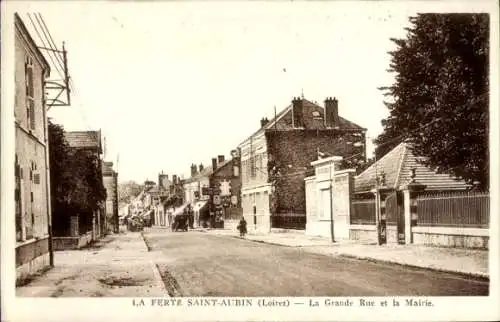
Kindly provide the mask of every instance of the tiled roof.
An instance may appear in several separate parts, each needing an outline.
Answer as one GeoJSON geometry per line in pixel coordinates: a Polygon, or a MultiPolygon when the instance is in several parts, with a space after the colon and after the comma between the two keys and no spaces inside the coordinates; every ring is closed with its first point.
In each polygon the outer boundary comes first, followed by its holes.
{"type": "MultiPolygon", "coordinates": [[[[324,123],[324,107],[321,106],[306,99],[303,99],[303,123],[305,129],[318,130],[323,130],[328,129],[324,123]],[[317,116],[313,115],[313,112],[317,112],[317,116]]],[[[264,126],[245,139],[245,141],[251,137],[255,136],[267,130],[291,130],[295,129],[292,122],[292,104],[290,104],[273,118],[264,126]]],[[[366,129],[340,116],[339,116],[337,125],[340,129],[359,130],[366,130],[366,129]]]]}
{"type": "Polygon", "coordinates": [[[65,132],[65,138],[71,148],[97,148],[100,153],[102,152],[101,139],[100,135],[100,131],[73,131],[69,132],[65,132]]]}
{"type": "Polygon", "coordinates": [[[415,179],[418,183],[426,185],[426,190],[443,190],[466,189],[468,186],[464,181],[447,174],[439,174],[435,171],[423,165],[413,153],[408,143],[401,143],[383,157],[360,174],[355,177],[355,192],[363,192],[368,191],[375,187],[376,183],[376,174],[380,177],[383,172],[385,175],[385,185],[390,188],[397,188],[411,181],[411,169],[415,168],[415,179]]]}
{"type": "MultiPolygon", "coordinates": [[[[214,172],[212,166],[207,166],[209,167],[205,167],[202,171],[197,173],[196,175],[191,177],[184,180],[183,179],[183,183],[188,183],[196,181],[203,177],[207,177],[213,174],[214,172]]],[[[231,159],[227,160],[226,160],[219,164],[218,165],[216,171],[217,171],[232,161],[231,159]]]]}

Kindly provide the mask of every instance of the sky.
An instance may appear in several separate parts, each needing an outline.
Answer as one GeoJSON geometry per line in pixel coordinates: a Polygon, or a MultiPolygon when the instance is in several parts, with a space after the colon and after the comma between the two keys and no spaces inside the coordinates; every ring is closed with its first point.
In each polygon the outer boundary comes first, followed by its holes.
{"type": "MultiPolygon", "coordinates": [[[[460,11],[462,4],[427,2],[414,5],[407,1],[340,2],[186,2],[115,2],[54,1],[50,2],[15,3],[26,25],[32,28],[26,12],[40,12],[54,40],[59,47],[64,40],[68,54],[68,65],[74,88],[71,106],[50,108],[49,116],[69,130],[101,130],[106,139],[105,160],[114,161],[121,182],[131,180],[142,182],[147,179],[157,180],[158,172],[188,176],[191,163],[210,165],[212,157],[223,154],[228,158],[231,150],[258,128],[262,117],[273,118],[275,105],[278,112],[290,104],[293,97],[301,95],[322,105],[328,95],[339,100],[339,115],[367,129],[369,138],[374,138],[382,131],[381,120],[388,115],[383,94],[378,88],[394,83],[393,75],[387,71],[390,61],[389,51],[395,48],[390,39],[405,37],[408,17],[419,12],[460,11]]],[[[372,152],[373,146],[368,138],[368,154],[372,152]]]]}

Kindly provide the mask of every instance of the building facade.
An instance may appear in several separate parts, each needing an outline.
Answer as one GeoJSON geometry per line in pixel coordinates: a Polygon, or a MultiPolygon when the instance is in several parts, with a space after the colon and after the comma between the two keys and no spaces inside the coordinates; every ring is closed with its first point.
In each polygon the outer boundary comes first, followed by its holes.
{"type": "Polygon", "coordinates": [[[353,163],[365,161],[366,129],[339,116],[338,111],[338,101],[334,98],[326,98],[324,108],[303,98],[294,98],[291,104],[271,120],[262,119],[260,129],[243,141],[238,147],[241,153],[242,183],[242,198],[243,212],[250,229],[268,232],[272,228],[282,228],[305,229],[306,221],[306,209],[304,180],[312,162],[316,160],[319,153],[343,157],[353,163]]]}
{"type": "Polygon", "coordinates": [[[48,159],[48,131],[45,98],[45,79],[49,76],[50,70],[49,66],[43,55],[39,51],[20,17],[16,13],[15,18],[15,104],[14,108],[15,130],[15,202],[16,252],[16,278],[20,279],[50,265],[52,256],[51,241],[49,237],[51,218],[49,181],[50,177],[48,159]]]}
{"type": "Polygon", "coordinates": [[[223,221],[240,218],[242,213],[241,204],[241,193],[240,158],[234,149],[231,159],[226,160],[224,155],[219,155],[212,159],[212,165],[208,167],[191,165],[191,177],[183,181],[184,197],[185,203],[191,204],[194,210],[195,224],[209,227],[221,227],[223,221]]]}
{"type": "Polygon", "coordinates": [[[105,232],[112,232],[117,233],[119,232],[118,209],[118,173],[113,170],[113,162],[103,162],[102,172],[103,174],[103,183],[106,190],[107,195],[105,207],[105,232]]]}

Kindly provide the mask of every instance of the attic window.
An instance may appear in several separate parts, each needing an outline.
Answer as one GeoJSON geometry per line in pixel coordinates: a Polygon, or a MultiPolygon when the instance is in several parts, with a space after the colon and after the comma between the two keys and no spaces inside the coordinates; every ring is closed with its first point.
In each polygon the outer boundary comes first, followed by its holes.
{"type": "Polygon", "coordinates": [[[322,118],[319,112],[317,111],[313,111],[312,114],[314,119],[322,119],[322,118]]]}

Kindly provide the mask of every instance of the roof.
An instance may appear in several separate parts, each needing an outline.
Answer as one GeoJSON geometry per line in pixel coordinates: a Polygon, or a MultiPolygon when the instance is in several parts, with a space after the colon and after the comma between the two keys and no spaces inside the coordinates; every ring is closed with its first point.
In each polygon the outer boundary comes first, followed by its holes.
{"type": "MultiPolygon", "coordinates": [[[[324,116],[325,108],[306,99],[303,99],[303,122],[304,126],[303,128],[311,130],[326,130],[331,129],[324,124],[324,116]],[[313,112],[317,112],[315,116],[313,112]]],[[[301,129],[293,127],[292,118],[292,104],[290,104],[273,118],[264,126],[259,129],[239,144],[242,144],[250,138],[258,135],[268,130],[292,130],[301,129]]],[[[337,125],[340,130],[349,130],[366,131],[366,129],[340,116],[339,116],[337,125]]]]}
{"type": "MultiPolygon", "coordinates": [[[[209,166],[204,168],[201,172],[197,172],[197,174],[196,175],[186,179],[182,181],[183,184],[186,183],[194,182],[198,180],[203,177],[207,177],[213,174],[214,174],[214,172],[212,166],[209,166]]],[[[216,172],[232,161],[232,159],[228,159],[230,160],[226,160],[219,164],[218,165],[215,171],[216,172]]]]}
{"type": "Polygon", "coordinates": [[[415,181],[426,186],[426,190],[462,190],[469,187],[463,180],[455,178],[448,174],[440,174],[421,163],[422,158],[416,157],[413,153],[409,144],[405,142],[401,143],[364,171],[355,177],[354,183],[355,187],[355,192],[364,192],[369,191],[376,186],[376,175],[380,177],[383,172],[385,175],[385,186],[395,189],[411,181],[411,170],[415,167],[415,181]]]}
{"type": "Polygon", "coordinates": [[[50,66],[45,57],[41,52],[38,47],[36,43],[33,39],[26,26],[21,18],[18,13],[14,13],[15,19],[15,26],[19,28],[21,32],[25,35],[29,46],[30,46],[34,53],[40,61],[43,66],[46,71],[47,69],[47,76],[49,76],[51,70],[50,66]]]}
{"type": "Polygon", "coordinates": [[[98,149],[99,153],[102,153],[101,136],[99,131],[73,131],[69,132],[65,132],[65,138],[71,148],[87,148],[98,149]]]}

